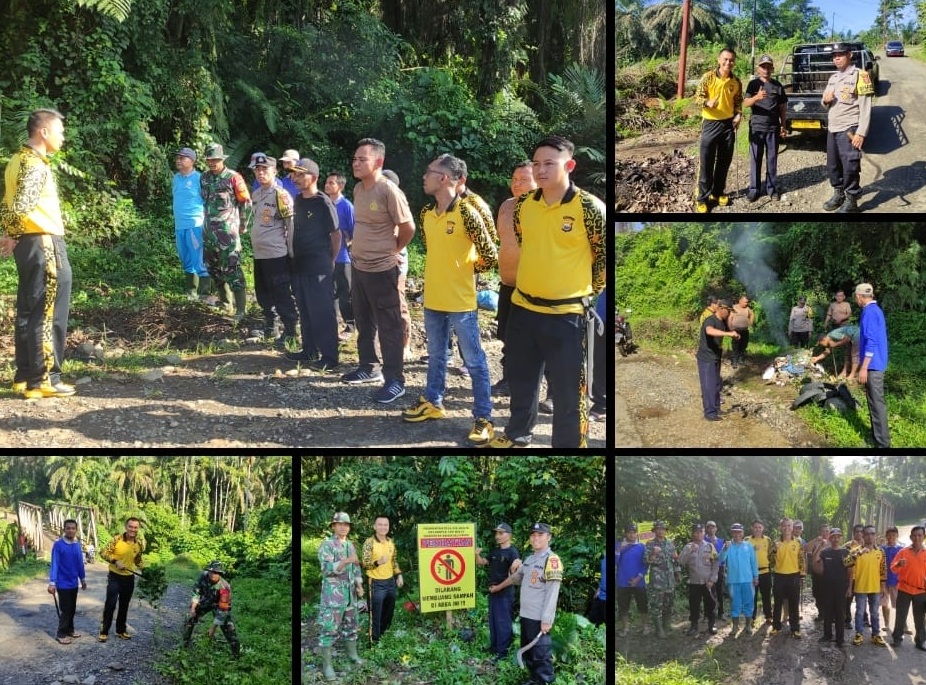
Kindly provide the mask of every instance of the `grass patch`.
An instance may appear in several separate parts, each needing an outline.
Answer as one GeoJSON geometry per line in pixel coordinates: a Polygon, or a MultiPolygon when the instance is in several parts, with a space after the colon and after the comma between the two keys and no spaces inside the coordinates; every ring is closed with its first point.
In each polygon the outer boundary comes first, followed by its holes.
{"type": "Polygon", "coordinates": [[[688,667],[674,661],[654,667],[649,667],[631,663],[625,660],[622,656],[618,654],[615,672],[616,685],[712,685],[718,681],[705,677],[692,674],[688,667]]]}
{"type": "Polygon", "coordinates": [[[48,562],[37,559],[33,556],[27,556],[26,560],[18,560],[11,564],[0,576],[0,593],[5,592],[29,580],[41,578],[47,578],[50,565],[48,562]]]}

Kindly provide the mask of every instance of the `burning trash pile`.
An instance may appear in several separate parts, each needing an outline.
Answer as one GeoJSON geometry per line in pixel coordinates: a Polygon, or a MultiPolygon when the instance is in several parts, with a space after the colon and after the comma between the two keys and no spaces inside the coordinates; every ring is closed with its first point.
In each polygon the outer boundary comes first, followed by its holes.
{"type": "Polygon", "coordinates": [[[822,378],[825,374],[823,367],[818,364],[811,364],[812,352],[808,350],[795,350],[784,356],[776,357],[773,363],[767,367],[762,376],[763,380],[778,386],[783,386],[789,383],[795,378],[801,378],[809,375],[816,378],[822,378]]]}
{"type": "Polygon", "coordinates": [[[642,161],[632,160],[616,160],[615,178],[615,210],[622,212],[690,212],[693,207],[693,190],[695,181],[696,165],[693,159],[679,150],[674,150],[671,154],[664,152],[657,157],[648,157],[642,161]]]}
{"type": "Polygon", "coordinates": [[[811,364],[812,353],[808,350],[795,350],[790,354],[774,358],[774,362],[764,371],[762,377],[766,382],[781,386],[800,380],[798,396],[791,405],[792,410],[812,403],[824,408],[840,412],[853,411],[860,405],[844,382],[836,384],[820,380],[828,376],[820,364],[811,364]]]}

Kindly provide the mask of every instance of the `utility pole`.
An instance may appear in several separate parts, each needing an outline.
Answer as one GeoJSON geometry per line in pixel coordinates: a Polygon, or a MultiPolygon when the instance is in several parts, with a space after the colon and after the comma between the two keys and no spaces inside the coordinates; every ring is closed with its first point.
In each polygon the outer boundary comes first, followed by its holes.
{"type": "Polygon", "coordinates": [[[831,39],[834,43],[835,41],[835,10],[833,13],[833,18],[831,26],[831,39]]]}
{"type": "Polygon", "coordinates": [[[681,99],[684,95],[684,91],[686,70],[688,35],[690,4],[690,0],[684,0],[682,10],[683,14],[682,21],[682,30],[680,44],[680,50],[678,80],[677,89],[677,98],[681,99]]]}

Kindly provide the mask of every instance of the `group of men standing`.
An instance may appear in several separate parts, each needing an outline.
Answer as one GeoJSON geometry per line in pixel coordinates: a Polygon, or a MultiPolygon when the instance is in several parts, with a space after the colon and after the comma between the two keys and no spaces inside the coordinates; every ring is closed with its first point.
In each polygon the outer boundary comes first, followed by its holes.
{"type": "MultiPolygon", "coordinates": [[[[602,291],[605,280],[604,203],[572,183],[569,176],[575,166],[573,142],[551,135],[538,143],[528,167],[532,179],[500,208],[498,233],[486,202],[466,187],[466,162],[447,153],[430,162],[422,177],[424,192],[435,200],[421,209],[420,222],[426,258],[423,304],[428,345],[428,381],[416,404],[401,413],[407,423],[444,419],[447,348],[454,331],[473,390],[473,428],[466,437],[469,445],[505,448],[529,446],[537,419],[541,376],[546,375],[553,407],[553,447],[584,447],[589,411],[586,402],[587,325],[595,295],[602,291]],[[492,412],[492,385],[478,325],[475,275],[501,266],[502,283],[499,335],[505,343],[503,378],[497,390],[511,392],[511,418],[505,432],[496,434],[492,412]],[[549,264],[557,264],[557,278],[549,278],[549,264]]],[[[353,205],[343,198],[343,176],[329,174],[325,195],[318,190],[319,167],[312,159],[294,159],[286,152],[288,179],[298,192],[291,199],[276,176],[276,160],[258,152],[251,159],[258,183],[252,200],[241,175],[225,168],[221,145],[211,144],[206,153],[209,169],[199,180],[205,229],[200,240],[191,208],[195,201],[195,153],[187,147],[177,151],[174,187],[177,244],[191,297],[203,288],[203,267],[219,287],[220,300],[240,323],[245,304],[240,265],[240,236],[254,223],[255,288],[265,319],[264,336],[271,336],[276,314],[285,328],[279,342],[295,340],[295,319],[300,321],[302,348],[286,357],[326,373],[339,366],[338,337],[332,294],[337,290],[347,331],[358,330],[358,367],[340,376],[349,385],[382,383],[372,399],[388,405],[406,393],[404,369],[407,326],[403,321],[400,255],[417,230],[405,194],[384,174],[385,144],[373,138],[360,140],[351,161],[354,178],[353,205]],[[205,267],[196,264],[195,246],[202,243],[205,267]],[[347,256],[348,269],[337,268],[342,255],[347,256]]],[[[596,417],[604,415],[604,368],[596,389],[596,417]]],[[[598,342],[604,345],[603,326],[599,326],[598,342]]],[[[514,173],[524,175],[522,163],[514,173]]]]}
{"type": "MultiPolygon", "coordinates": [[[[772,76],[774,65],[771,55],[762,55],[757,62],[757,74],[744,89],[741,81],[733,72],[737,55],[733,49],[725,48],[718,54],[718,68],[703,75],[694,96],[702,106],[702,122],[698,184],[695,203],[696,213],[706,213],[716,206],[728,207],[732,200],[726,189],[727,175],[733,158],[736,132],[742,120],[744,104],[752,110],[749,122],[750,177],[746,200],[753,204],[762,194],[762,161],[766,160],[765,194],[776,203],[781,197],[777,167],[779,143],[787,134],[787,94],[784,86],[772,76]]],[[[871,98],[875,93],[869,74],[851,63],[851,45],[836,42],[832,47],[831,54],[836,71],[828,80],[820,102],[827,110],[827,170],[834,195],[822,205],[823,210],[841,213],[859,212],[861,149],[870,126],[871,98]]]]}
{"type": "MultiPolygon", "coordinates": [[[[342,640],[350,660],[356,664],[364,664],[357,652],[360,611],[366,607],[364,600],[364,574],[369,582],[370,610],[370,641],[376,644],[391,625],[398,591],[404,584],[395,544],[389,536],[390,520],[382,515],[373,520],[374,535],[365,540],[359,555],[355,544],[347,538],[353,525],[347,512],[336,512],[329,526],[332,534],[320,544],[318,555],[322,576],[322,584],[318,622],[320,627],[319,647],[322,658],[323,677],[330,681],[337,678],[333,665],[333,646],[339,636],[342,640]]],[[[564,569],[561,560],[550,548],[553,532],[548,524],[536,522],[531,525],[529,539],[532,553],[522,561],[519,551],[511,543],[512,527],[502,522],[493,529],[497,546],[483,556],[481,547],[475,549],[477,565],[488,566],[490,652],[495,663],[505,659],[512,639],[513,596],[509,586],[520,585],[521,646],[533,645],[524,655],[524,660],[531,673],[531,683],[552,683],[554,679],[551,633],[564,569]]]]}
{"type": "Polygon", "coordinates": [[[764,524],[759,518],[752,522],[752,536],[745,537],[744,525],[731,524],[729,541],[717,537],[714,521],[691,526],[691,541],[679,548],[666,535],[666,523],[660,520],[653,523],[653,538],[644,544],[637,540],[637,525],[628,524],[617,550],[619,636],[629,635],[629,608],[634,599],[642,622],[642,635],[650,635],[650,617],[659,637],[664,639],[671,624],[675,592],[682,579],[682,569],[687,570],[690,627],[685,635],[698,636],[701,615],[707,620],[707,634],[717,634],[716,621],[722,617],[725,589],[730,595],[731,636],[738,637],[741,623],[749,636],[762,624],[758,609],[761,596],[764,625],[771,625],[769,636],[779,635],[786,620],[791,637],[801,639],[801,596],[807,574],[812,574],[812,590],[817,612],[814,622],[822,623],[821,643],[833,641],[842,648],[846,630],[854,630],[853,645],[863,644],[865,628],[870,626],[870,643],[884,647],[880,621],[883,616],[885,632],[891,632],[893,646],[902,645],[908,613],[912,606],[915,648],[926,652],[926,588],[922,585],[926,572],[923,525],[911,530],[911,546],[899,545],[897,528],[891,525],[885,532],[886,544],[877,545],[875,526],[855,525],[851,542],[843,546],[841,529],[821,525],[819,536],[805,543],[802,522],[785,517],[779,522],[780,537],[774,541],[764,534],[764,524]],[[856,606],[854,622],[850,619],[853,598],[856,606]],[[890,620],[892,608],[897,608],[892,628],[890,620]]]}

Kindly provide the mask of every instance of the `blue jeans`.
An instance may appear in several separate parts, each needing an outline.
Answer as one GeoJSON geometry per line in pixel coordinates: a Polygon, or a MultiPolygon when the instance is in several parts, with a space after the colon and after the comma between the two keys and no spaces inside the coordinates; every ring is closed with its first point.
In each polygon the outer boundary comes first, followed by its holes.
{"type": "Polygon", "coordinates": [[[864,618],[866,602],[867,602],[871,625],[871,633],[872,637],[880,635],[880,614],[879,610],[880,604],[880,593],[855,593],[856,608],[855,621],[855,629],[857,634],[863,634],[864,630],[864,618]]]}
{"type": "Polygon", "coordinates": [[[503,591],[489,595],[489,615],[490,651],[501,657],[506,657],[512,640],[513,591],[510,587],[503,591]]]}
{"type": "Polygon", "coordinates": [[[476,310],[464,312],[442,312],[424,308],[428,355],[427,385],[424,395],[427,400],[436,406],[441,406],[446,388],[447,349],[450,336],[451,325],[457,335],[461,353],[470,375],[473,394],[473,418],[491,419],[492,407],[489,372],[485,355],[481,347],[477,315],[476,310]]]}

